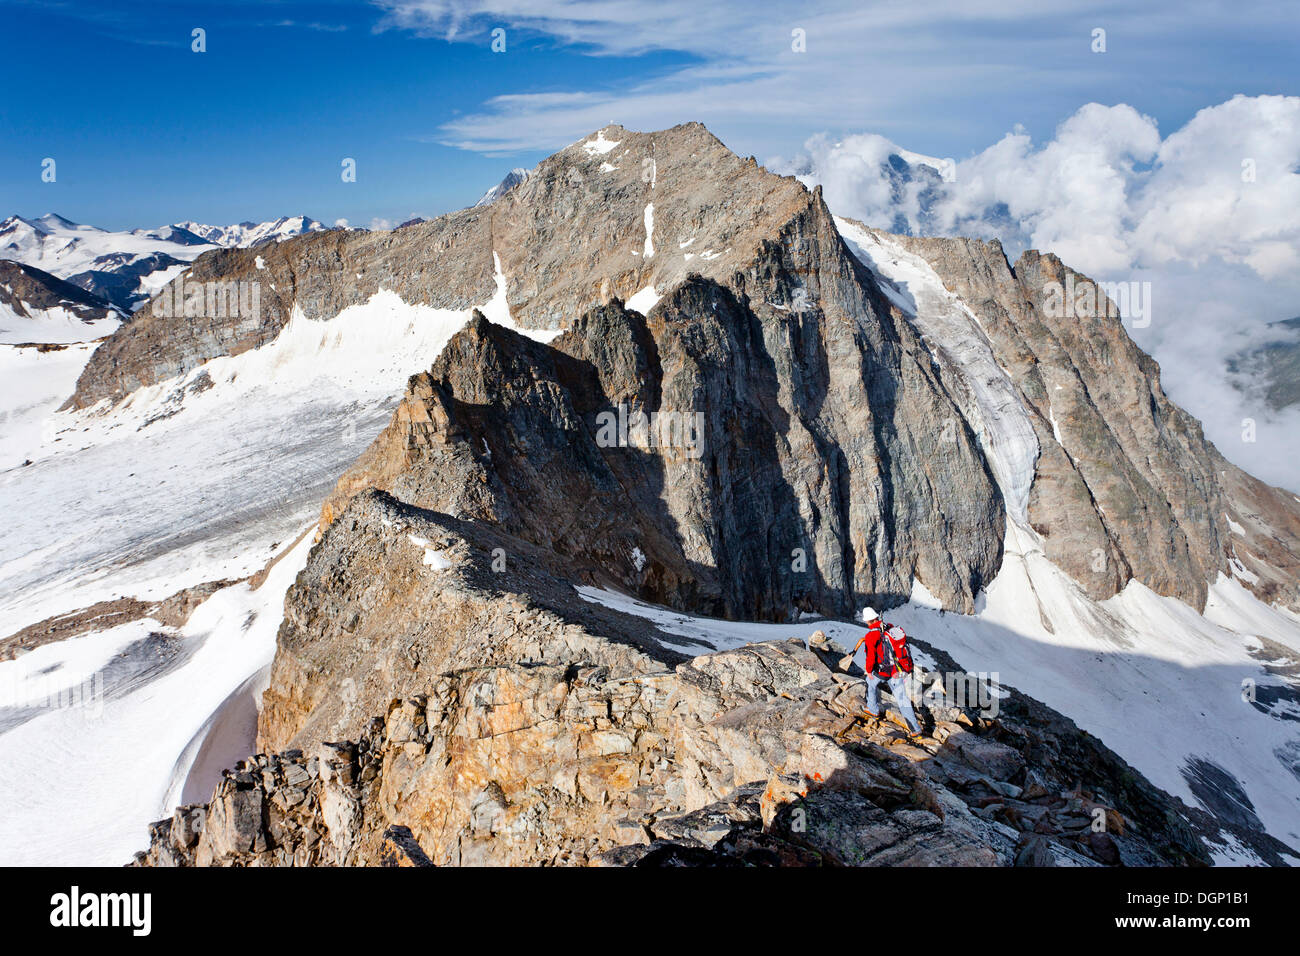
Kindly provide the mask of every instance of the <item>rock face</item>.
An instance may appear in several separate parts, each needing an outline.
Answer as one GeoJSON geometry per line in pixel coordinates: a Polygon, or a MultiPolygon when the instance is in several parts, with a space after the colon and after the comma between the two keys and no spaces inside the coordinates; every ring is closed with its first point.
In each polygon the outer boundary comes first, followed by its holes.
{"type": "Polygon", "coordinates": [[[328,529],[292,591],[260,727],[265,751],[228,773],[207,805],[184,807],[154,827],[145,865],[389,864],[744,864],[920,865],[1189,864],[1207,860],[1185,810],[1060,716],[1011,690],[994,717],[942,696],[927,695],[926,736],[913,742],[889,722],[862,719],[862,684],[834,667],[843,650],[822,638],[756,645],[689,658],[663,645],[647,623],[584,601],[546,569],[547,554],[478,523],[416,509],[372,491],[359,494],[328,529]],[[505,570],[493,570],[500,548],[508,554],[505,570]]]}
{"type": "Polygon", "coordinates": [[[778,312],[758,317],[746,299],[707,279],[691,277],[643,317],[615,302],[588,312],[548,347],[477,317],[450,342],[429,374],[414,377],[391,425],[343,478],[323,510],[326,525],[357,489],[379,486],[411,504],[498,524],[505,531],[562,555],[581,581],[617,586],[657,602],[716,616],[785,620],[806,609],[847,616],[865,601],[888,607],[905,601],[915,576],[950,606],[968,609],[1001,560],[1002,506],[981,458],[968,437],[946,444],[929,422],[956,414],[945,393],[892,342],[874,343],[858,326],[805,327],[778,312]],[[661,416],[643,437],[625,422],[645,412],[661,416]],[[626,442],[609,444],[621,425],[626,442]]]}
{"type": "Polygon", "coordinates": [[[0,258],[0,307],[21,318],[31,318],[33,311],[41,311],[61,307],[87,323],[108,319],[120,319],[124,315],[107,301],[75,284],[65,281],[32,266],[0,258]]]}
{"type": "Polygon", "coordinates": [[[1160,594],[1178,597],[1199,610],[1205,606],[1207,587],[1221,573],[1233,575],[1265,601],[1300,610],[1300,503],[1289,492],[1268,486],[1228,462],[1204,436],[1199,422],[1169,400],[1161,388],[1158,365],[1135,345],[1124,330],[1118,308],[1092,280],[1069,269],[1054,256],[1028,251],[1012,266],[996,241],[888,236],[891,241],[923,257],[943,280],[976,313],[1001,365],[1010,376],[1031,415],[1040,450],[1029,502],[1029,518],[1052,561],[1070,573],[1095,600],[1115,595],[1132,578],[1160,594]],[[1054,295],[1076,289],[1076,309],[1062,309],[1054,295]]]}
{"type": "Polygon", "coordinates": [[[652,599],[710,614],[783,619],[803,609],[845,615],[865,601],[888,607],[905,601],[918,578],[949,607],[968,610],[1001,561],[1002,502],[974,439],[911,325],[893,319],[871,274],[848,252],[820,195],[735,157],[697,125],[646,136],[612,128],[547,160],[522,184],[485,210],[507,276],[515,319],[568,329],[548,350],[477,320],[451,341],[430,374],[415,380],[392,425],[340,484],[324,513],[326,522],[359,487],[381,486],[420,506],[502,522],[511,533],[573,557],[585,575],[592,568],[652,599]],[[622,422],[644,413],[679,427],[670,446],[610,447],[600,434],[600,417],[609,411],[620,417],[618,445],[638,445],[622,422]],[[642,316],[615,297],[646,288],[666,290],[642,316]],[[685,236],[675,254],[651,253],[653,236],[685,236]],[[645,180],[625,167],[645,155],[645,180]],[[620,146],[601,154],[588,147],[616,140],[620,146]],[[700,243],[698,259],[679,250],[700,243]],[[643,243],[629,252],[629,234],[643,243]]]}

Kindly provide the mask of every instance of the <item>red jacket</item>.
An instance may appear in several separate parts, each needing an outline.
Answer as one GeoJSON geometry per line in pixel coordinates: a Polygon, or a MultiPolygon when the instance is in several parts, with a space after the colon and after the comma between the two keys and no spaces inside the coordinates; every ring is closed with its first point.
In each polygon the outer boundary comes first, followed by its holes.
{"type": "Polygon", "coordinates": [[[894,677],[900,670],[905,673],[912,673],[913,665],[906,643],[906,633],[899,627],[889,624],[887,632],[881,621],[877,620],[871,623],[866,634],[860,643],[865,643],[865,672],[888,679],[894,677]],[[898,664],[897,669],[891,665],[887,655],[882,654],[881,642],[887,636],[898,664]]]}

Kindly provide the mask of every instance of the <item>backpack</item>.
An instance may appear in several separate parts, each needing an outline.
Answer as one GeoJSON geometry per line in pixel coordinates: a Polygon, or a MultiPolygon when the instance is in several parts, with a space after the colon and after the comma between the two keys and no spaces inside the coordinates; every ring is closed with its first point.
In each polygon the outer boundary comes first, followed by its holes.
{"type": "MultiPolygon", "coordinates": [[[[882,627],[876,666],[876,675],[888,679],[905,669],[902,664],[911,665],[911,660],[905,644],[901,649],[901,653],[896,653],[890,636],[894,628],[893,624],[882,627]]],[[[902,640],[906,642],[906,633],[899,628],[902,640]]]]}

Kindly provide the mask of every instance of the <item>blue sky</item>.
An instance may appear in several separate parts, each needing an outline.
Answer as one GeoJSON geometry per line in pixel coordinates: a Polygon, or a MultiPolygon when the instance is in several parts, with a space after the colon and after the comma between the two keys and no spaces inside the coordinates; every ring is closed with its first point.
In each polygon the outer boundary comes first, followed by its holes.
{"type": "Polygon", "coordinates": [[[10,86],[0,104],[0,215],[54,212],[109,228],[152,226],[183,219],[222,223],[303,213],[331,223],[342,217],[358,225],[438,214],[470,203],[512,165],[530,166],[556,148],[611,120],[647,130],[699,118],[735,150],[765,160],[796,153],[814,133],[878,132],[916,152],[960,158],[973,155],[1020,124],[1038,142],[1086,102],[1128,103],[1170,132],[1234,94],[1297,93],[1298,20],[1291,3],[1013,3],[996,0],[782,4],[670,0],[592,4],[573,0],[361,2],[0,2],[0,52],[10,86]],[[357,160],[357,183],[343,183],[339,174],[343,157],[357,160]],[[192,28],[206,29],[207,52],[190,51],[192,28]],[[506,53],[491,52],[491,30],[506,29],[506,53]],[[57,183],[42,183],[43,158],[57,161],[57,183]],[[1092,53],[1092,30],[1106,29],[1106,53],[1092,53]],[[805,30],[806,53],[791,50],[794,29],[805,30]]]}

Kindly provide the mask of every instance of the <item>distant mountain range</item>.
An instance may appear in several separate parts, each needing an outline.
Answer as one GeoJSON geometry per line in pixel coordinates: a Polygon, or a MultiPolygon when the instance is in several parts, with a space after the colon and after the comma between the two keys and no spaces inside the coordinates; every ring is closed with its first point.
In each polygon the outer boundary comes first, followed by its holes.
{"type": "Polygon", "coordinates": [[[214,226],[188,221],[158,230],[155,234],[160,235],[167,230],[174,230],[181,234],[189,233],[201,243],[209,243],[226,247],[247,247],[270,241],[277,241],[310,232],[324,231],[328,228],[318,221],[306,216],[293,216],[260,223],[247,222],[226,226],[214,226]]]}
{"type": "Polygon", "coordinates": [[[203,252],[222,247],[246,247],[327,229],[323,224],[306,216],[282,217],[271,222],[213,226],[190,222],[130,231],[112,231],[72,221],[55,213],[48,213],[33,220],[14,215],[0,222],[0,259],[31,265],[90,293],[105,304],[128,314],[187,268],[203,252]]]}

